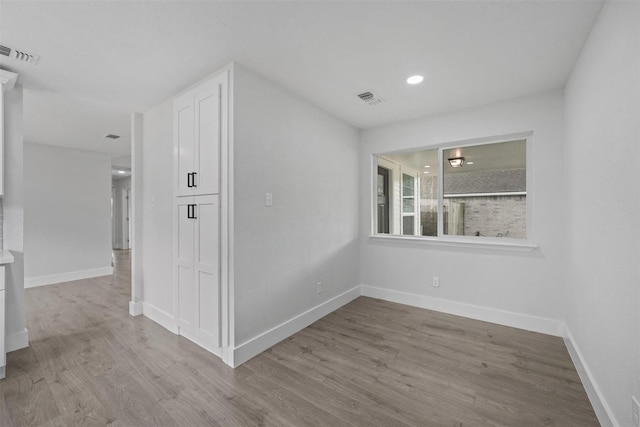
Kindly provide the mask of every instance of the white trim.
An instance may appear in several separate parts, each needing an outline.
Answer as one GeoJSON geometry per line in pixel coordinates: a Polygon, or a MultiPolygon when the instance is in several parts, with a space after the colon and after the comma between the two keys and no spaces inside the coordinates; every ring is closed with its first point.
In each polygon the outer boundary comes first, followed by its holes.
{"type": "Polygon", "coordinates": [[[235,67],[234,63],[230,63],[227,67],[227,76],[228,80],[226,90],[223,94],[226,98],[226,111],[226,136],[221,143],[220,187],[221,195],[220,230],[221,299],[220,303],[221,311],[221,329],[222,359],[228,366],[234,366],[233,349],[235,345],[234,279],[234,177],[234,107],[235,67]]]}
{"type": "Polygon", "coordinates": [[[461,197],[459,198],[472,197],[479,197],[502,196],[522,196],[522,195],[526,196],[528,192],[524,191],[525,192],[519,191],[521,192],[505,192],[483,193],[468,193],[454,194],[452,193],[443,195],[443,198],[456,198],[461,197]]]}
{"type": "Polygon", "coordinates": [[[179,334],[179,329],[172,314],[166,312],[147,302],[142,302],[142,313],[144,316],[157,323],[161,326],[167,329],[171,332],[177,335],[179,334]]]}
{"type": "Polygon", "coordinates": [[[471,240],[469,236],[448,236],[444,237],[416,236],[410,236],[378,234],[368,236],[370,240],[382,243],[402,245],[422,245],[424,244],[447,247],[453,247],[471,249],[479,249],[502,250],[521,252],[531,252],[539,247],[534,244],[526,243],[526,239],[479,237],[478,240],[471,240]]]}
{"type": "Polygon", "coordinates": [[[143,303],[139,301],[138,302],[130,301],[129,304],[129,314],[132,316],[138,316],[143,314],[143,303]]]}
{"type": "Polygon", "coordinates": [[[602,427],[619,427],[622,425],[616,421],[614,413],[608,404],[605,398],[589,368],[581,352],[576,344],[574,337],[566,324],[564,326],[564,341],[570,356],[595,412],[598,419],[602,427]]]}
{"type": "Polygon", "coordinates": [[[25,288],[30,288],[79,280],[103,276],[112,275],[113,273],[113,267],[106,267],[84,270],[76,271],[37,277],[25,278],[24,285],[25,288]]]}
{"type": "Polygon", "coordinates": [[[310,325],[325,316],[357,298],[361,295],[360,286],[357,286],[325,302],[302,313],[241,344],[233,350],[233,367],[236,367],[261,353],[276,344],[310,325]]]}
{"type": "Polygon", "coordinates": [[[131,276],[131,301],[137,304],[142,303],[144,297],[143,274],[143,228],[142,224],[143,218],[143,153],[144,131],[144,115],[141,113],[131,113],[131,168],[130,217],[129,223],[131,228],[131,233],[129,237],[130,244],[131,276]]]}
{"type": "Polygon", "coordinates": [[[17,81],[18,74],[11,72],[6,70],[0,69],[0,83],[2,86],[2,91],[13,89],[17,81]]]}
{"type": "Polygon", "coordinates": [[[564,329],[560,321],[487,307],[469,304],[421,295],[374,287],[361,284],[361,295],[383,300],[460,316],[540,333],[562,337],[564,329]]]}
{"type": "Polygon", "coordinates": [[[9,334],[5,338],[5,350],[7,353],[26,348],[29,346],[28,330],[25,327],[22,331],[16,332],[9,334]]]}

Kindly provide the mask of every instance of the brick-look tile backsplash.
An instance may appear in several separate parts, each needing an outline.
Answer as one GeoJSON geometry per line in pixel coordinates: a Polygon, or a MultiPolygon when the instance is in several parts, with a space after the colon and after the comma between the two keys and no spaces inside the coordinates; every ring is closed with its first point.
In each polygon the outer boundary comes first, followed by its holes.
{"type": "Polygon", "coordinates": [[[492,237],[526,238],[526,196],[522,195],[516,196],[493,196],[452,198],[446,200],[464,203],[464,234],[468,236],[473,236],[478,235],[492,237]]]}

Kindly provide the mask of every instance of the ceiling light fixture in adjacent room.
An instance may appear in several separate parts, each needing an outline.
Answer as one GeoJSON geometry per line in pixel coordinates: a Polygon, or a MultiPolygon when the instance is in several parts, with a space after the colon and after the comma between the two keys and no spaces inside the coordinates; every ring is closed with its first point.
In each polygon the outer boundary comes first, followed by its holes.
{"type": "Polygon", "coordinates": [[[421,83],[424,79],[425,78],[421,75],[413,75],[406,80],[408,84],[413,85],[415,85],[421,83]]]}
{"type": "Polygon", "coordinates": [[[451,167],[455,168],[459,168],[463,166],[464,162],[464,157],[455,157],[453,158],[449,158],[448,160],[450,164],[451,167]]]}

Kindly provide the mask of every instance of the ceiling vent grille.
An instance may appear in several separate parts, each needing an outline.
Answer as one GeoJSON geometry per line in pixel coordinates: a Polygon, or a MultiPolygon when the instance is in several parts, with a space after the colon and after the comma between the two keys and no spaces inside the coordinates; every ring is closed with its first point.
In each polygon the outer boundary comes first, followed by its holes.
{"type": "Polygon", "coordinates": [[[13,59],[33,65],[37,65],[40,58],[39,56],[20,50],[1,45],[0,46],[0,55],[6,56],[13,59]]]}
{"type": "Polygon", "coordinates": [[[113,140],[120,138],[120,136],[118,135],[112,134],[108,134],[103,137],[109,139],[115,139],[113,140]]]}
{"type": "Polygon", "coordinates": [[[375,105],[380,103],[384,100],[382,98],[375,94],[371,91],[366,91],[368,92],[364,92],[357,95],[361,100],[369,105],[375,105]]]}

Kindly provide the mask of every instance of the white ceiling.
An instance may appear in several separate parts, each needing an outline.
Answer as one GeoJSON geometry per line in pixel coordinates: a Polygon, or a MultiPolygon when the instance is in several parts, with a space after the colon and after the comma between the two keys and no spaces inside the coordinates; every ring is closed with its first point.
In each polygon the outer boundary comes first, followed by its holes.
{"type": "Polygon", "coordinates": [[[131,111],[144,112],[231,61],[239,62],[360,129],[562,87],[603,3],[599,1],[194,1],[0,1],[0,43],[41,56],[38,66],[28,65],[0,56],[1,67],[18,73],[25,88],[25,140],[106,152],[116,156],[127,155],[130,138],[129,119],[131,111]],[[354,95],[367,90],[373,90],[386,101],[373,107],[365,104],[354,95]],[[424,83],[408,87],[404,79],[413,74],[425,74],[424,83]],[[107,133],[119,133],[123,138],[114,142],[101,138],[107,133]]]}

